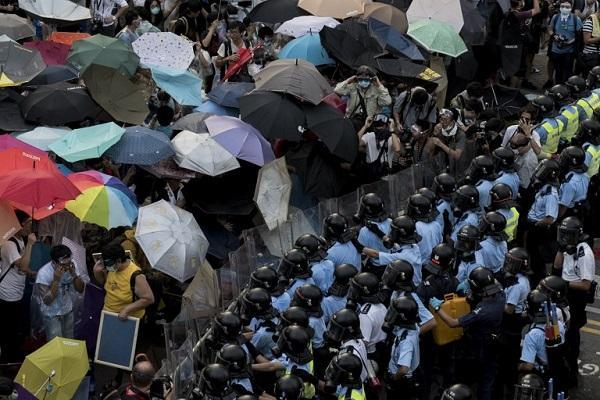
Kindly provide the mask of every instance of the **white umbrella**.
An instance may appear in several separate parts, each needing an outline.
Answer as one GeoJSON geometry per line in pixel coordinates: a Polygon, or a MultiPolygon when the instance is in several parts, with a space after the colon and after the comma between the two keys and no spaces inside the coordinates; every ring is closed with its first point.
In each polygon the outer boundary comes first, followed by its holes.
{"type": "Polygon", "coordinates": [[[179,70],[187,70],[194,58],[193,43],[183,36],[179,36],[169,32],[150,32],[141,36],[132,43],[133,50],[140,58],[140,63],[149,67],[161,67],[179,70]]]}
{"type": "Polygon", "coordinates": [[[147,206],[139,208],[135,237],[152,267],[182,282],[186,281],[195,275],[197,269],[205,259],[209,244],[207,239],[192,214],[164,200],[160,200],[147,206]]]}
{"type": "Polygon", "coordinates": [[[41,126],[34,129],[34,130],[13,135],[19,140],[37,148],[43,151],[48,151],[50,144],[61,139],[72,130],[66,127],[60,128],[54,128],[41,126]]]}
{"type": "Polygon", "coordinates": [[[0,14],[0,34],[5,34],[14,40],[18,40],[35,36],[35,30],[31,22],[24,18],[18,16],[14,14],[0,14]]]}
{"type": "Polygon", "coordinates": [[[300,37],[310,33],[319,33],[325,25],[330,28],[334,28],[341,23],[330,17],[306,16],[299,16],[287,21],[283,22],[279,28],[274,32],[295,37],[300,37]]]}
{"type": "Polygon", "coordinates": [[[291,192],[292,183],[286,166],[285,157],[282,157],[264,165],[259,172],[255,191],[254,200],[262,214],[269,230],[276,228],[280,224],[286,221],[288,216],[289,200],[291,192]]]}
{"type": "Polygon", "coordinates": [[[89,9],[81,6],[69,0],[19,0],[19,8],[42,19],[54,22],[67,21],[77,21],[91,19],[91,14],[89,9]]]}
{"type": "Polygon", "coordinates": [[[241,167],[236,158],[224,148],[207,133],[195,133],[187,130],[183,130],[171,142],[176,153],[174,160],[180,167],[199,172],[206,175],[212,176],[216,176],[241,167]]]}
{"type": "Polygon", "coordinates": [[[463,14],[461,9],[460,0],[413,0],[406,13],[409,24],[422,19],[431,19],[447,23],[452,26],[457,33],[460,32],[464,24],[463,14]]]}

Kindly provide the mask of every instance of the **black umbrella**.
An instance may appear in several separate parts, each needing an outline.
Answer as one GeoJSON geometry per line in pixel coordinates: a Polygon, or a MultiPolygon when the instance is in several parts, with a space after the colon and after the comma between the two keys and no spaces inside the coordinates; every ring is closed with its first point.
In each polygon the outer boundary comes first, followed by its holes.
{"type": "Polygon", "coordinates": [[[469,50],[458,57],[454,60],[455,64],[455,72],[457,77],[463,79],[467,81],[471,81],[477,75],[479,65],[472,50],[468,46],[469,50]]]}
{"type": "Polygon", "coordinates": [[[520,109],[529,103],[526,97],[517,89],[499,85],[494,85],[485,89],[483,98],[485,103],[489,104],[494,109],[498,112],[500,118],[509,120],[518,117],[520,109]]]}
{"type": "Polygon", "coordinates": [[[335,29],[341,30],[347,33],[352,37],[361,43],[366,47],[373,50],[373,51],[383,53],[383,48],[377,38],[371,35],[369,31],[368,24],[364,21],[357,18],[345,19],[339,26],[338,24],[335,29]]]}
{"type": "Polygon", "coordinates": [[[256,91],[239,98],[240,110],[242,120],[250,124],[260,131],[265,137],[273,139],[280,138],[295,141],[300,140],[302,131],[305,124],[305,118],[303,110],[288,96],[284,94],[262,91],[256,91]]]}
{"type": "Polygon", "coordinates": [[[0,130],[8,131],[13,132],[22,132],[29,131],[35,128],[35,126],[27,124],[23,118],[21,114],[20,108],[18,104],[9,100],[5,100],[0,102],[0,130]]]}
{"type": "Polygon", "coordinates": [[[306,15],[310,15],[308,12],[298,7],[298,0],[267,0],[255,6],[249,14],[248,16],[253,22],[276,23],[280,23],[291,19],[295,17],[306,15]]]}
{"type": "Polygon", "coordinates": [[[362,65],[367,65],[374,68],[374,59],[381,54],[380,46],[377,44],[376,48],[367,46],[347,32],[341,29],[334,29],[327,27],[323,27],[319,34],[321,39],[321,43],[327,51],[329,55],[336,59],[343,64],[351,68],[355,69],[362,65]]]}
{"type": "Polygon", "coordinates": [[[70,81],[79,78],[79,73],[75,69],[69,66],[65,65],[48,65],[42,72],[26,84],[25,86],[36,86],[47,85],[62,82],[70,81]]]}
{"type": "Polygon", "coordinates": [[[464,24],[461,30],[460,34],[467,44],[474,45],[481,45],[485,42],[487,21],[476,7],[475,3],[469,0],[461,0],[461,7],[463,16],[464,24]]]}
{"type": "Polygon", "coordinates": [[[418,85],[423,87],[429,91],[432,91],[436,89],[438,85],[435,81],[440,78],[438,74],[430,75],[433,71],[423,65],[413,63],[405,59],[391,58],[379,58],[373,60],[374,66],[380,72],[391,77],[398,78],[399,80],[411,85],[418,85]]]}
{"type": "Polygon", "coordinates": [[[67,83],[59,83],[51,85],[42,86],[27,96],[21,104],[21,110],[26,120],[40,124],[55,125],[62,125],[72,122],[81,121],[88,117],[95,118],[101,111],[97,104],[90,97],[85,87],[67,83]]]}

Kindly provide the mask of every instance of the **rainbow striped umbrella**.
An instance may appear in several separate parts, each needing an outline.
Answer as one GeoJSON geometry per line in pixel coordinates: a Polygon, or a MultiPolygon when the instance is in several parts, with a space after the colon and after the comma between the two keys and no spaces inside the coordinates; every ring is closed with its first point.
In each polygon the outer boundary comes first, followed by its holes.
{"type": "Polygon", "coordinates": [[[125,184],[115,177],[95,171],[87,171],[72,174],[67,177],[82,193],[76,199],[66,202],[66,208],[82,221],[96,224],[109,229],[120,226],[132,226],[137,217],[138,211],[137,201],[134,195],[125,184]]]}

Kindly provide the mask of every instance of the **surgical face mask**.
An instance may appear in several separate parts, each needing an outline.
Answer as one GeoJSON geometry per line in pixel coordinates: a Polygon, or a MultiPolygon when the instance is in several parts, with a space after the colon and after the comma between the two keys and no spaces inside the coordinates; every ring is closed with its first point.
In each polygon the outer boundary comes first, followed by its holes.
{"type": "Polygon", "coordinates": [[[152,15],[159,15],[161,11],[161,8],[159,7],[152,7],[151,10],[150,9],[152,15]]]}
{"type": "Polygon", "coordinates": [[[452,127],[446,128],[442,128],[441,134],[446,137],[451,137],[455,135],[457,131],[457,124],[453,122],[452,127]]]}
{"type": "Polygon", "coordinates": [[[371,84],[371,83],[370,79],[359,79],[358,82],[358,86],[364,89],[368,88],[371,84]]]}
{"type": "Polygon", "coordinates": [[[571,7],[569,6],[561,6],[560,8],[560,12],[562,16],[568,16],[571,12],[571,7]]]}

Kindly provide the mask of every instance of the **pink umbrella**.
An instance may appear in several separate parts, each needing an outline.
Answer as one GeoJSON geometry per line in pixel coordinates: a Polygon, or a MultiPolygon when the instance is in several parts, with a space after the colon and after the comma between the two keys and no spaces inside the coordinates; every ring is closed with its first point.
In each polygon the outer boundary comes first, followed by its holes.
{"type": "Polygon", "coordinates": [[[25,47],[31,49],[37,49],[41,54],[44,61],[47,65],[62,65],[66,64],[66,60],[69,52],[70,46],[62,43],[58,43],[50,41],[31,41],[23,43],[25,47]]]}
{"type": "Polygon", "coordinates": [[[21,150],[33,155],[46,158],[47,154],[37,148],[19,140],[7,134],[3,134],[5,135],[0,135],[0,151],[7,150],[13,148],[21,150]]]}

